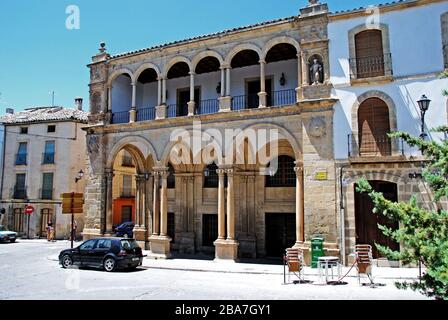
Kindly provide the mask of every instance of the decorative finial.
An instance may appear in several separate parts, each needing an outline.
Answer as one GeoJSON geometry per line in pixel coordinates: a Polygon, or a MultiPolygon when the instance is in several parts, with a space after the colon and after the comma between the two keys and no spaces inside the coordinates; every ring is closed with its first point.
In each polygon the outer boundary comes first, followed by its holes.
{"type": "Polygon", "coordinates": [[[312,6],[310,5],[314,5],[318,4],[318,0],[309,0],[309,5],[312,6]]]}
{"type": "Polygon", "coordinates": [[[99,51],[102,53],[106,51],[106,47],[104,46],[106,46],[105,42],[101,42],[100,45],[99,51]]]}

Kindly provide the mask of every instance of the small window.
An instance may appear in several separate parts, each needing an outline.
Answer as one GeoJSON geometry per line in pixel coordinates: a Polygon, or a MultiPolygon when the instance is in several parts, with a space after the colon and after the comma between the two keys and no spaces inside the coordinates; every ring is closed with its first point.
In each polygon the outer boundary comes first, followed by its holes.
{"type": "Polygon", "coordinates": [[[267,187],[296,187],[296,175],[294,169],[295,164],[294,163],[294,159],[288,156],[282,156],[284,155],[278,157],[278,167],[276,172],[272,175],[266,176],[265,185],[267,187]]]}
{"type": "Polygon", "coordinates": [[[20,133],[23,134],[28,134],[28,127],[21,127],[20,129],[20,133]]]}
{"type": "Polygon", "coordinates": [[[56,126],[54,125],[48,125],[47,130],[48,133],[51,133],[56,131],[56,126]]]}

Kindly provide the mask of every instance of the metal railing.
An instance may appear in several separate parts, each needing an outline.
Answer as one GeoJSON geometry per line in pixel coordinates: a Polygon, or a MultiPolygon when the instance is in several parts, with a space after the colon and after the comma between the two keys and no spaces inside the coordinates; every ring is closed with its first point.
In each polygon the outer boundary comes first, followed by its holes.
{"type": "Polygon", "coordinates": [[[137,109],[137,115],[136,117],[137,121],[154,120],[155,118],[156,112],[155,107],[149,107],[151,108],[147,108],[137,109]]]}
{"type": "Polygon", "coordinates": [[[240,110],[252,108],[258,108],[259,104],[259,99],[258,94],[252,94],[248,95],[234,96],[232,99],[232,110],[240,110]]]}
{"type": "Polygon", "coordinates": [[[16,154],[16,159],[15,164],[18,165],[26,165],[27,163],[27,154],[16,154]]]}
{"type": "Polygon", "coordinates": [[[269,107],[269,100],[271,100],[270,103],[271,102],[270,106],[274,106],[276,107],[295,104],[297,101],[296,93],[295,89],[290,89],[288,90],[274,91],[270,99],[268,95],[268,105],[269,107]]]}
{"type": "Polygon", "coordinates": [[[219,103],[218,99],[210,99],[206,100],[203,100],[199,101],[199,103],[197,107],[197,114],[211,114],[219,112],[219,103]]]}
{"type": "Polygon", "coordinates": [[[403,139],[399,138],[389,138],[385,132],[380,134],[366,135],[361,135],[348,134],[348,157],[358,157],[381,156],[391,156],[394,150],[404,155],[404,143],[403,139]]]}
{"type": "Polygon", "coordinates": [[[391,53],[385,53],[387,54],[376,56],[367,57],[359,58],[355,58],[349,59],[350,65],[350,79],[357,79],[375,77],[389,75],[393,75],[392,68],[392,60],[391,53]]]}
{"type": "Polygon", "coordinates": [[[129,111],[125,111],[121,112],[116,112],[112,113],[111,123],[114,124],[124,123],[128,123],[130,120],[130,116],[129,111]]]}
{"type": "Polygon", "coordinates": [[[173,118],[177,116],[177,104],[170,104],[172,105],[167,105],[167,117],[169,118],[173,118]]]}
{"type": "Polygon", "coordinates": [[[42,164],[54,164],[54,162],[55,154],[53,153],[43,153],[42,162],[42,164]]]}
{"type": "Polygon", "coordinates": [[[52,200],[53,198],[54,189],[40,189],[40,195],[42,200],[52,200]]]}
{"type": "Polygon", "coordinates": [[[26,199],[27,197],[27,191],[26,193],[27,188],[25,187],[21,187],[15,186],[12,191],[13,199],[26,199]]]}

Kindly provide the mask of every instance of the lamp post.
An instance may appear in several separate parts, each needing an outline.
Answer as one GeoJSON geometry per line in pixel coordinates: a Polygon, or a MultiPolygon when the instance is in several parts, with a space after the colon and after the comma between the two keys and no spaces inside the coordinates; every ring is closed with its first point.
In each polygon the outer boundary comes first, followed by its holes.
{"type": "Polygon", "coordinates": [[[425,114],[429,108],[429,107],[431,100],[426,97],[426,95],[422,95],[422,97],[417,102],[419,106],[421,114],[421,131],[420,138],[424,140],[425,139],[427,135],[425,132],[424,126],[424,122],[425,114]]]}
{"type": "MultiPolygon", "coordinates": [[[[73,243],[75,235],[76,237],[74,230],[74,215],[72,211],[71,220],[71,238],[71,248],[73,248],[73,243]]],[[[82,169],[76,174],[75,181],[76,187],[78,181],[81,180],[84,175],[84,173],[82,169]]]]}

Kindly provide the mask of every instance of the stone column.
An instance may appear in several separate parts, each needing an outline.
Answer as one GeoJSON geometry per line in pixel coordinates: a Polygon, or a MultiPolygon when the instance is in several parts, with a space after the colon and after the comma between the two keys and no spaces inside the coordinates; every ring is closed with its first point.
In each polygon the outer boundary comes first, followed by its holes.
{"type": "Polygon", "coordinates": [[[147,242],[145,219],[146,221],[146,182],[145,175],[138,174],[136,177],[136,185],[137,189],[136,198],[136,224],[134,228],[134,237],[142,248],[145,248],[146,240],[147,242]]]}
{"type": "Polygon", "coordinates": [[[226,69],[226,96],[229,97],[231,96],[230,87],[230,83],[231,77],[230,72],[231,68],[229,65],[226,69]]]}
{"type": "Polygon", "coordinates": [[[162,78],[160,77],[157,78],[158,82],[158,87],[157,106],[160,106],[162,102],[162,78]]]}
{"type": "Polygon", "coordinates": [[[104,113],[111,112],[112,110],[112,86],[111,84],[108,88],[108,99],[107,110],[104,110],[104,113]]]}
{"type": "Polygon", "coordinates": [[[221,71],[221,89],[220,96],[223,97],[225,96],[225,87],[226,89],[225,82],[225,69],[222,67],[220,67],[221,71]]]}
{"type": "Polygon", "coordinates": [[[195,114],[195,95],[194,76],[196,74],[192,71],[189,72],[190,76],[190,101],[187,103],[188,107],[188,116],[191,116],[195,114]]]}
{"type": "Polygon", "coordinates": [[[146,213],[145,224],[147,227],[147,237],[152,234],[153,230],[153,213],[154,215],[153,206],[153,199],[154,181],[153,183],[154,178],[153,174],[150,174],[148,179],[146,182],[146,196],[145,194],[147,208],[146,213]]]}
{"type": "Polygon", "coordinates": [[[303,167],[295,167],[294,170],[296,173],[296,245],[303,244],[305,240],[304,237],[304,208],[303,185],[303,167]]]}
{"type": "Polygon", "coordinates": [[[107,192],[106,199],[106,228],[105,233],[107,234],[111,234],[112,232],[113,220],[113,201],[112,197],[113,189],[113,170],[111,169],[106,169],[106,194],[107,192]]]}
{"type": "Polygon", "coordinates": [[[267,95],[265,87],[265,68],[266,62],[265,60],[261,60],[259,61],[260,65],[260,92],[258,93],[259,99],[259,108],[261,108],[266,107],[267,101],[267,95]]]}
{"type": "Polygon", "coordinates": [[[146,217],[147,213],[146,198],[146,182],[145,175],[140,175],[140,199],[141,203],[140,220],[140,227],[145,229],[146,227],[146,217]]]}
{"type": "Polygon", "coordinates": [[[135,83],[131,83],[132,89],[132,100],[130,112],[130,121],[131,123],[136,121],[136,85],[135,83]]]}
{"type": "Polygon", "coordinates": [[[166,105],[166,77],[163,77],[162,80],[162,104],[166,105]]]}
{"type": "Polygon", "coordinates": [[[302,72],[302,86],[304,86],[308,85],[308,75],[309,73],[308,68],[308,64],[306,60],[305,54],[302,51],[301,54],[301,62],[302,68],[301,66],[302,72]]]}
{"type": "Polygon", "coordinates": [[[224,181],[225,175],[225,170],[221,169],[218,169],[217,172],[219,178],[218,191],[218,239],[225,239],[225,188],[224,184],[225,180],[224,181]]]}
{"type": "Polygon", "coordinates": [[[159,236],[160,232],[160,214],[159,187],[159,179],[160,177],[159,172],[155,171],[154,173],[153,200],[153,235],[159,236]]]}
{"type": "MultiPolygon", "coordinates": [[[[158,104],[158,106],[156,106],[156,112],[155,119],[163,119],[167,118],[167,114],[166,97],[166,78],[164,77],[162,78],[161,79],[162,84],[161,93],[161,103],[158,104]]],[[[159,82],[160,84],[160,79],[159,82]]]]}
{"type": "Polygon", "coordinates": [[[167,178],[169,173],[166,169],[166,171],[161,171],[161,185],[160,206],[160,218],[161,216],[160,225],[160,236],[165,237],[167,237],[167,178]]]}
{"type": "Polygon", "coordinates": [[[301,53],[298,53],[297,56],[297,80],[297,87],[300,87],[302,84],[302,57],[301,53]]]}
{"type": "Polygon", "coordinates": [[[232,169],[226,169],[227,177],[228,177],[227,196],[227,240],[234,240],[235,238],[235,223],[234,200],[234,179],[233,174],[234,170],[232,169]]]}
{"type": "Polygon", "coordinates": [[[134,174],[136,185],[135,204],[135,228],[139,228],[140,227],[141,209],[141,180],[139,175],[137,173],[135,176],[134,174]]]}

